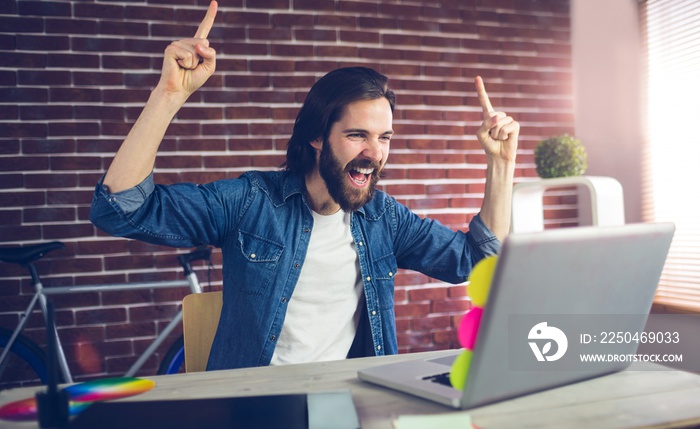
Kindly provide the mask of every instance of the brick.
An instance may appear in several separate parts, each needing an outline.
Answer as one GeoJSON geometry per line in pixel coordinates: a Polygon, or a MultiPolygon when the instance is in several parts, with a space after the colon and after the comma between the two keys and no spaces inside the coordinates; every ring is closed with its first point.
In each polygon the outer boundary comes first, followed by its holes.
{"type": "MultiPolygon", "coordinates": [[[[45,192],[26,192],[17,192],[5,193],[7,192],[0,193],[0,206],[5,207],[23,207],[44,205],[46,202],[46,197],[45,192]]],[[[2,235],[5,241],[11,241],[4,235],[2,235]]],[[[0,168],[0,170],[6,170],[1,168],[0,168]]],[[[12,230],[10,228],[6,231],[12,230]]]]}
{"type": "MultiPolygon", "coordinates": [[[[64,294],[57,294],[53,296],[53,299],[56,309],[66,308],[67,309],[89,307],[94,306],[99,304],[99,294],[92,292],[76,292],[78,293],[64,294]]],[[[74,265],[73,268],[77,268],[74,265]]],[[[65,262],[71,261],[69,260],[65,262]]]]}
{"type": "Polygon", "coordinates": [[[16,33],[39,33],[43,32],[43,22],[41,18],[31,18],[12,16],[13,17],[0,16],[0,26],[3,30],[3,32],[16,33]]]}
{"type": "Polygon", "coordinates": [[[154,322],[143,322],[141,323],[132,323],[121,325],[111,325],[106,327],[105,334],[105,338],[110,339],[118,339],[125,338],[130,339],[140,337],[153,337],[157,334],[154,322]]]}
{"type": "Polygon", "coordinates": [[[154,295],[154,300],[157,302],[173,302],[177,303],[181,302],[184,297],[193,292],[187,287],[181,287],[179,288],[175,288],[155,289],[153,293],[154,295]]]}
{"type": "Polygon", "coordinates": [[[260,103],[290,103],[294,102],[293,94],[283,92],[275,91],[255,91],[249,93],[250,101],[260,103]]]}
{"type": "Polygon", "coordinates": [[[467,300],[449,299],[438,301],[434,301],[432,304],[432,311],[436,313],[449,313],[451,312],[462,313],[468,310],[471,306],[471,302],[467,300]]]}
{"type": "Polygon", "coordinates": [[[457,330],[453,329],[444,329],[431,332],[431,337],[432,341],[436,348],[441,349],[448,349],[459,348],[459,343],[457,334],[457,330]]]}
{"type": "MultiPolygon", "coordinates": [[[[253,26],[270,25],[270,14],[264,12],[260,12],[247,10],[242,11],[228,12],[223,12],[223,22],[228,25],[224,27],[241,26],[249,25],[253,26]]],[[[220,13],[222,12],[218,12],[217,15],[217,20],[220,13]]],[[[216,24],[212,31],[217,28],[216,24]]]]}
{"type": "Polygon", "coordinates": [[[80,310],[75,312],[76,323],[83,326],[88,325],[124,322],[126,321],[126,309],[122,308],[100,308],[102,309],[86,310],[80,310]]]}
{"type": "Polygon", "coordinates": [[[129,308],[128,312],[129,314],[129,320],[137,322],[141,321],[165,319],[170,320],[176,315],[179,310],[177,305],[146,305],[144,306],[137,306],[129,308]]]}
{"type": "Polygon", "coordinates": [[[410,17],[421,16],[422,11],[422,7],[420,5],[390,4],[381,3],[379,6],[379,12],[384,15],[388,15],[398,17],[410,17]]]}
{"type": "Polygon", "coordinates": [[[251,134],[256,135],[291,135],[293,124],[292,122],[286,123],[279,121],[272,123],[252,123],[250,126],[250,130],[251,134]]]}
{"type": "Polygon", "coordinates": [[[48,92],[46,89],[38,88],[0,88],[0,99],[2,99],[4,103],[15,102],[23,103],[32,102],[44,102],[48,101],[48,92]]]}
{"type": "Polygon", "coordinates": [[[126,86],[129,88],[143,87],[150,88],[154,87],[158,82],[160,74],[155,72],[130,72],[122,75],[126,86]]]}
{"type": "Polygon", "coordinates": [[[404,345],[408,345],[412,346],[419,345],[431,345],[431,337],[429,333],[425,332],[416,332],[410,331],[408,332],[397,333],[397,340],[399,344],[404,345]]]}
{"type": "Polygon", "coordinates": [[[119,86],[124,85],[124,74],[117,72],[99,72],[91,71],[89,72],[72,72],[72,83],[76,86],[119,86]]]}
{"type": "Polygon", "coordinates": [[[101,58],[101,67],[108,69],[130,70],[139,69],[150,69],[151,58],[146,56],[142,57],[115,55],[110,55],[104,54],[101,58]]]}
{"type": "Polygon", "coordinates": [[[367,31],[360,31],[340,30],[340,41],[344,42],[353,43],[379,43],[380,39],[380,34],[378,33],[367,31]]]}
{"type": "Polygon", "coordinates": [[[251,119],[255,118],[258,119],[262,118],[266,119],[272,116],[270,107],[254,106],[241,106],[239,107],[229,107],[225,109],[225,114],[226,118],[237,119],[251,119]]]}
{"type": "Polygon", "coordinates": [[[3,86],[14,86],[17,84],[17,80],[18,76],[16,71],[4,70],[0,70],[0,85],[3,86]]]}
{"type": "Polygon", "coordinates": [[[279,28],[275,29],[269,28],[251,28],[247,31],[251,40],[275,40],[273,41],[287,40],[292,41],[292,33],[291,29],[287,28],[279,28]]]}
{"type": "MultiPolygon", "coordinates": [[[[33,137],[34,138],[47,136],[47,129],[46,124],[32,123],[0,123],[0,135],[7,136],[11,136],[17,138],[33,137]]],[[[0,158],[0,164],[4,165],[4,162],[0,158]]],[[[11,162],[16,163],[16,159],[11,162]]]]}
{"type": "Polygon", "coordinates": [[[68,34],[73,35],[77,34],[88,35],[94,35],[98,34],[98,22],[94,20],[83,19],[49,18],[45,18],[45,22],[46,32],[50,34],[68,34]]]}
{"type": "Polygon", "coordinates": [[[358,14],[368,15],[375,16],[379,14],[379,7],[380,7],[378,2],[358,1],[342,1],[338,3],[338,10],[342,12],[350,12],[358,14]]]}
{"type": "Polygon", "coordinates": [[[188,20],[176,18],[175,13],[176,9],[168,7],[162,7],[148,6],[144,7],[133,5],[125,8],[125,18],[130,19],[138,20],[161,21],[172,21],[172,20],[184,22],[188,22],[188,20]]]}
{"type": "MultiPolygon", "coordinates": [[[[93,228],[91,224],[83,223],[85,224],[55,225],[44,225],[42,229],[44,238],[50,240],[56,240],[89,236],[92,234],[93,228]]],[[[92,268],[95,269],[100,269],[99,265],[93,263],[92,268]]]]}
{"type": "Polygon", "coordinates": [[[72,119],[73,115],[73,110],[71,106],[49,105],[43,104],[39,104],[35,105],[28,105],[20,106],[19,112],[20,114],[20,118],[25,121],[38,120],[72,119]]]}
{"type": "Polygon", "coordinates": [[[30,50],[28,51],[37,50],[41,51],[60,50],[69,50],[69,37],[61,37],[53,35],[49,36],[29,35],[19,35],[17,35],[16,42],[17,49],[22,50],[30,50]]]}
{"type": "Polygon", "coordinates": [[[98,123],[86,122],[73,122],[67,123],[53,122],[49,123],[48,132],[48,136],[95,136],[99,135],[100,128],[98,123]]]}
{"type": "Polygon", "coordinates": [[[17,138],[12,140],[4,140],[0,146],[0,154],[18,154],[20,149],[20,142],[17,138]]]}
{"type": "MultiPolygon", "coordinates": [[[[27,174],[24,180],[25,187],[29,189],[62,188],[74,188],[77,184],[77,176],[72,174],[68,175],[64,174],[59,175],[57,174],[27,174]]],[[[49,218],[45,220],[53,220],[49,218]]]]}
{"type": "Polygon", "coordinates": [[[248,5],[249,8],[254,9],[290,9],[290,0],[257,0],[254,2],[250,2],[248,5]]]}
{"type": "Polygon", "coordinates": [[[397,318],[404,317],[410,317],[421,316],[426,315],[430,313],[430,304],[426,303],[411,303],[407,304],[395,304],[395,314],[397,318]]]}
{"type": "Polygon", "coordinates": [[[310,45],[302,45],[298,43],[292,43],[294,44],[277,45],[271,46],[271,54],[274,56],[280,56],[303,57],[309,57],[314,55],[314,47],[310,45]]]}
{"type": "Polygon", "coordinates": [[[71,40],[71,49],[78,51],[92,51],[96,52],[121,51],[124,49],[123,39],[119,38],[89,37],[73,37],[71,40]]]}
{"type": "Polygon", "coordinates": [[[47,62],[47,54],[35,54],[21,53],[5,52],[0,58],[0,66],[18,68],[23,67],[30,68],[45,67],[47,62]]]}
{"type": "Polygon", "coordinates": [[[426,188],[426,194],[430,195],[453,194],[458,194],[466,192],[466,184],[456,183],[458,184],[449,184],[427,185],[426,188]]]}
{"type": "Polygon", "coordinates": [[[409,291],[408,295],[410,301],[427,301],[440,300],[445,298],[447,294],[446,288],[442,287],[436,288],[428,288],[414,289],[409,291]]]}
{"type": "Polygon", "coordinates": [[[66,3],[47,1],[25,1],[21,2],[18,2],[17,6],[19,15],[27,16],[31,16],[35,15],[40,16],[71,16],[71,4],[66,3]]]}
{"type": "Polygon", "coordinates": [[[269,150],[273,148],[272,142],[270,139],[260,138],[249,139],[247,138],[230,138],[228,142],[228,150],[235,151],[263,150],[269,150]]]}
{"type": "Polygon", "coordinates": [[[93,69],[99,67],[99,58],[97,55],[75,54],[67,54],[49,53],[47,59],[47,67],[68,68],[72,69],[77,68],[89,68],[93,69]]]}
{"type": "Polygon", "coordinates": [[[451,317],[446,315],[442,315],[438,316],[418,317],[411,319],[411,326],[414,331],[422,331],[429,332],[438,329],[442,329],[451,327],[451,317]]]}
{"type": "Polygon", "coordinates": [[[279,13],[271,15],[271,24],[273,28],[282,27],[313,27],[314,23],[314,15],[300,14],[279,13]]]}
{"type": "Polygon", "coordinates": [[[10,34],[0,34],[0,49],[9,50],[11,50],[15,48],[15,42],[17,39],[16,35],[10,34]]]}

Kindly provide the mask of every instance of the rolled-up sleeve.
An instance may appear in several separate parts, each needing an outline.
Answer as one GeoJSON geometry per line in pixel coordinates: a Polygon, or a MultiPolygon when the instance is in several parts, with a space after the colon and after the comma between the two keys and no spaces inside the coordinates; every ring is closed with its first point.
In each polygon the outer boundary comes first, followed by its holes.
{"type": "Polygon", "coordinates": [[[469,225],[469,232],[474,242],[485,256],[495,255],[499,253],[501,249],[501,243],[493,233],[486,225],[480,217],[480,215],[476,214],[471,221],[469,225]]]}
{"type": "Polygon", "coordinates": [[[98,203],[104,200],[111,205],[116,205],[124,214],[132,213],[142,206],[146,199],[153,191],[155,187],[153,179],[153,172],[147,178],[133,188],[128,189],[115,193],[111,193],[108,187],[103,183],[104,177],[98,182],[95,190],[95,194],[93,198],[93,206],[98,203]]]}
{"type": "Polygon", "coordinates": [[[90,221],[101,230],[115,236],[123,236],[129,233],[131,226],[126,220],[130,214],[142,207],[147,198],[154,190],[153,174],[151,174],[135,187],[115,193],[111,193],[108,187],[103,183],[104,175],[97,183],[93,196],[90,213],[90,221]]]}

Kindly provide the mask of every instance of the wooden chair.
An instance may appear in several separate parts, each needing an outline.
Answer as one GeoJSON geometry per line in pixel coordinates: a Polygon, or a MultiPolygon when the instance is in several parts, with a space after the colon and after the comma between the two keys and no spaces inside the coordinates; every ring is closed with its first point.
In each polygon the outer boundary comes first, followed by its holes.
{"type": "Polygon", "coordinates": [[[205,371],[213,340],[218,326],[222,305],[222,291],[216,292],[196,293],[185,296],[182,303],[185,358],[185,367],[187,373],[205,371]]]}

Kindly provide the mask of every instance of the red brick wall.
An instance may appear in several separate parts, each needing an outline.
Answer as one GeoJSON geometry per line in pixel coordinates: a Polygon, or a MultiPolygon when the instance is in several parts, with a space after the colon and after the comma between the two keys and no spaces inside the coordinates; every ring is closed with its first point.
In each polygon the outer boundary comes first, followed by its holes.
{"type": "MultiPolygon", "coordinates": [[[[454,228],[464,228],[479,208],[484,187],[484,156],[473,134],[482,119],[473,85],[474,75],[483,75],[493,104],[517,118],[522,127],[516,180],[534,177],[533,148],[541,139],[573,130],[569,0],[222,0],[210,41],[218,52],[217,73],[194,95],[172,123],[157,159],[156,180],[163,183],[179,181],[203,182],[237,175],[249,169],[273,169],[282,162],[295,115],[310,85],[325,72],[341,66],[366,65],[388,74],[398,98],[388,173],[382,187],[419,214],[433,217],[454,228]]],[[[179,278],[173,250],[103,235],[87,221],[93,186],[107,166],[158,79],[162,52],[171,40],[192,36],[206,9],[206,0],[101,1],[55,0],[4,0],[0,5],[0,245],[31,244],[48,240],[62,240],[67,248],[53,252],[38,265],[48,285],[71,285],[179,278]]],[[[118,374],[176,312],[186,288],[151,291],[69,295],[57,298],[59,329],[76,373],[82,378],[118,374]]],[[[401,352],[457,347],[454,326],[468,306],[464,286],[446,285],[414,272],[403,272],[397,277],[396,308],[401,352]]],[[[31,295],[24,271],[0,262],[0,326],[13,328],[31,295]]],[[[548,197],[548,224],[568,223],[576,213],[566,195],[548,197]]],[[[40,318],[35,315],[26,334],[43,344],[40,318]]],[[[212,288],[220,288],[220,255],[215,253],[212,288]]],[[[159,359],[153,358],[142,374],[152,373],[159,359]]]]}

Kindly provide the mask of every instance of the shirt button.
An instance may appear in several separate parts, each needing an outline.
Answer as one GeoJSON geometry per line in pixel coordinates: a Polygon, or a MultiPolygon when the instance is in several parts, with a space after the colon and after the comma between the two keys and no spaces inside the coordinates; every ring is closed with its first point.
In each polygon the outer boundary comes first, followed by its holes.
{"type": "Polygon", "coordinates": [[[271,335],[269,339],[271,340],[269,341],[274,341],[276,340],[276,336],[275,335],[271,335]]]}
{"type": "Polygon", "coordinates": [[[311,232],[310,231],[310,230],[307,226],[305,229],[304,227],[304,232],[307,233],[311,232]]]}
{"type": "Polygon", "coordinates": [[[377,347],[377,350],[381,350],[381,346],[379,344],[377,347]]]}
{"type": "Polygon", "coordinates": [[[251,259],[255,259],[256,258],[256,254],[254,253],[253,252],[250,256],[251,259]]]}
{"type": "Polygon", "coordinates": [[[286,297],[282,297],[281,301],[282,303],[286,303],[287,299],[286,297]]]}
{"type": "Polygon", "coordinates": [[[371,281],[371,277],[369,275],[367,278],[366,276],[366,281],[369,281],[367,282],[371,281]]]}
{"type": "Polygon", "coordinates": [[[390,272],[388,273],[389,277],[393,277],[393,272],[390,272]]]}
{"type": "Polygon", "coordinates": [[[373,317],[374,316],[378,313],[374,310],[372,312],[373,317]]]}
{"type": "Polygon", "coordinates": [[[297,270],[298,269],[300,268],[300,264],[299,263],[295,263],[294,266],[297,270]]]}
{"type": "Polygon", "coordinates": [[[359,246],[363,246],[363,242],[359,242],[358,244],[359,246]]]}

